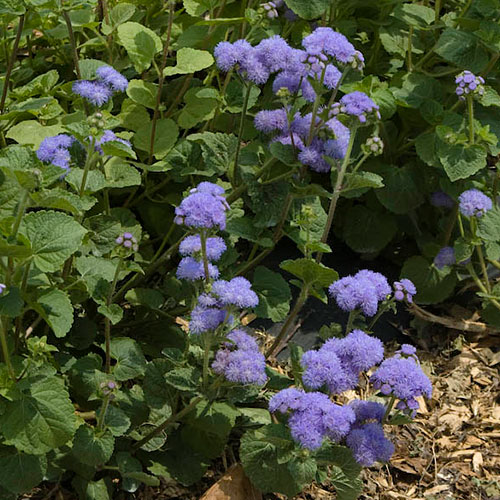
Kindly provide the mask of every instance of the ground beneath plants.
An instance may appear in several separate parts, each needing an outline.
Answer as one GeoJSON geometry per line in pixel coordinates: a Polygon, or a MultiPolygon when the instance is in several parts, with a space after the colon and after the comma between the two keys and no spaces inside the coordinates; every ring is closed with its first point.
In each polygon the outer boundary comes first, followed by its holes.
{"type": "MultiPolygon", "coordinates": [[[[420,339],[421,348],[418,353],[425,370],[432,376],[434,391],[432,401],[422,402],[418,417],[413,424],[396,428],[392,438],[396,446],[396,452],[389,465],[364,469],[365,490],[360,500],[500,500],[500,353],[498,349],[500,337],[494,336],[476,339],[467,339],[455,332],[444,332],[442,328],[430,327],[420,339]]],[[[187,488],[178,485],[165,483],[159,488],[147,488],[134,494],[123,493],[116,497],[120,500],[246,500],[285,500],[281,495],[261,496],[250,487],[238,468],[233,467],[228,455],[227,472],[222,461],[215,464],[198,485],[187,488]]],[[[25,498],[36,500],[72,500],[77,498],[63,487],[54,492],[47,487],[38,489],[25,498]]],[[[313,485],[294,500],[333,500],[336,496],[326,485],[313,485]]]]}

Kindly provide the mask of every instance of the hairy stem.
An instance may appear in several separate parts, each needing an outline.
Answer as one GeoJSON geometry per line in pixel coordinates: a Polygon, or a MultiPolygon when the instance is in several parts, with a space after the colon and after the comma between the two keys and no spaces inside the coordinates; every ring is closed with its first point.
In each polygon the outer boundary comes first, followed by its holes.
{"type": "Polygon", "coordinates": [[[209,366],[210,352],[212,345],[212,332],[208,331],[204,333],[204,337],[203,342],[204,342],[203,369],[203,373],[202,377],[203,383],[203,388],[206,389],[208,384],[209,366]]]}
{"type": "Polygon", "coordinates": [[[469,142],[472,146],[473,145],[475,141],[474,124],[474,114],[473,99],[471,96],[467,96],[467,108],[468,112],[469,132],[469,142]]]}
{"type": "Polygon", "coordinates": [[[385,413],[382,420],[382,424],[386,423],[387,422],[393,407],[396,400],[396,397],[393,395],[391,395],[390,399],[387,405],[385,413]]]}
{"type": "Polygon", "coordinates": [[[203,229],[200,233],[201,250],[204,269],[205,279],[206,284],[208,285],[210,281],[209,268],[209,264],[207,256],[207,237],[206,233],[203,229]]]}
{"type": "Polygon", "coordinates": [[[15,376],[13,368],[11,363],[10,356],[8,348],[7,339],[7,333],[5,323],[5,318],[0,316],[0,339],[4,360],[8,370],[10,377],[15,381],[15,376]]]}
{"type": "Polygon", "coordinates": [[[239,183],[239,176],[238,165],[242,138],[244,126],[244,121],[246,116],[252,85],[249,81],[248,81],[244,97],[243,105],[241,113],[239,127],[237,141],[238,139],[236,150],[234,162],[233,167],[228,173],[233,186],[238,185],[239,183]]]}
{"type": "Polygon", "coordinates": [[[101,432],[104,428],[105,417],[106,415],[110,400],[110,395],[107,395],[103,400],[99,414],[97,424],[97,429],[101,432]]]}
{"type": "MultiPolygon", "coordinates": [[[[111,365],[111,352],[110,354],[111,346],[111,323],[110,319],[106,315],[105,320],[105,353],[106,357],[105,362],[105,373],[110,373],[111,365]]],[[[113,296],[122,266],[123,259],[121,256],[118,261],[112,283],[107,296],[106,303],[108,309],[113,302],[113,296]]]]}

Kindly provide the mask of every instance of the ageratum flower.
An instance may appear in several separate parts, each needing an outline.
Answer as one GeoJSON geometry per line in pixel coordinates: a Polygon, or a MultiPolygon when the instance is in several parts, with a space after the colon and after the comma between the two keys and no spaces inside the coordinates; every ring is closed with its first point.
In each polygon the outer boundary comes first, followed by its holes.
{"type": "Polygon", "coordinates": [[[134,251],[138,251],[138,243],[136,238],[129,232],[124,232],[123,234],[117,237],[115,241],[117,245],[121,246],[126,249],[133,249],[134,251]]]}
{"type": "Polygon", "coordinates": [[[379,110],[379,106],[375,104],[373,100],[364,93],[359,91],[355,91],[345,95],[341,98],[339,103],[335,103],[329,112],[332,117],[342,114],[357,118],[361,124],[365,124],[369,118],[373,117],[377,119],[381,118],[379,110]]]}
{"type": "Polygon", "coordinates": [[[194,334],[200,334],[204,332],[214,330],[224,322],[226,318],[226,311],[215,307],[205,307],[201,305],[196,305],[191,313],[191,319],[189,323],[189,331],[194,334]]]}
{"type": "Polygon", "coordinates": [[[306,392],[293,388],[281,390],[269,400],[269,411],[274,412],[278,411],[284,414],[289,413],[288,423],[293,439],[306,449],[315,450],[321,446],[325,438],[329,438],[335,442],[340,441],[348,434],[355,419],[355,415],[352,409],[346,406],[340,406],[335,404],[324,394],[317,392],[306,392]]]}
{"type": "Polygon", "coordinates": [[[391,457],[394,452],[394,446],[385,436],[382,426],[378,423],[371,422],[352,430],[348,435],[346,439],[346,444],[351,450],[356,461],[361,465],[367,467],[373,465],[376,461],[387,462],[391,457]]]}
{"type": "MultiPolygon", "coordinates": [[[[179,279],[184,279],[190,281],[195,281],[203,279],[206,279],[205,271],[203,262],[199,261],[192,257],[184,257],[179,263],[177,270],[176,275],[179,279]]],[[[216,279],[219,275],[219,269],[214,265],[208,262],[208,271],[210,279],[216,279]]]]}
{"type": "Polygon", "coordinates": [[[216,296],[222,305],[227,306],[233,305],[239,308],[251,308],[257,306],[259,301],[256,293],[251,288],[251,283],[246,279],[242,277],[236,277],[229,281],[219,280],[213,283],[211,293],[216,296]]]}
{"type": "Polygon", "coordinates": [[[463,192],[459,197],[459,209],[462,215],[469,217],[481,217],[488,211],[492,209],[492,200],[482,192],[476,189],[471,189],[463,192]]]}
{"type": "Polygon", "coordinates": [[[105,130],[102,135],[97,141],[95,148],[101,155],[104,153],[101,147],[104,143],[108,142],[113,141],[119,142],[131,148],[131,143],[128,141],[117,136],[113,131],[109,130],[105,130]]]}
{"type": "Polygon", "coordinates": [[[329,293],[336,301],[338,306],[345,311],[352,311],[359,308],[367,316],[374,316],[377,312],[379,302],[385,300],[392,291],[385,277],[379,273],[374,272],[367,270],[363,270],[352,276],[348,276],[334,282],[329,288],[329,293]]]}
{"type": "Polygon", "coordinates": [[[471,71],[466,70],[456,76],[455,83],[457,84],[456,91],[456,95],[460,98],[458,99],[465,100],[466,95],[478,96],[482,96],[485,90],[484,85],[485,81],[483,77],[474,75],[471,71]]]}
{"type": "Polygon", "coordinates": [[[72,89],[74,93],[79,95],[95,106],[100,107],[102,106],[110,100],[113,94],[113,90],[107,85],[99,81],[92,81],[82,80],[74,82],[72,89]]]}
{"type": "MultiPolygon", "coordinates": [[[[208,260],[213,261],[218,261],[227,248],[223,239],[219,237],[211,237],[206,239],[206,255],[208,260]]],[[[201,256],[201,239],[199,235],[191,235],[193,236],[188,236],[180,243],[179,252],[182,256],[192,256],[194,255],[201,256]]]]}
{"type": "Polygon", "coordinates": [[[176,216],[173,221],[178,224],[183,224],[190,227],[199,228],[209,228],[218,227],[223,230],[226,225],[226,216],[225,212],[229,207],[223,195],[224,189],[214,184],[207,182],[202,182],[196,188],[192,189],[190,193],[175,210],[176,216]]]}
{"type": "Polygon", "coordinates": [[[222,349],[217,351],[214,362],[212,364],[212,369],[217,373],[225,376],[228,381],[244,384],[251,384],[262,385],[266,383],[267,377],[265,372],[266,364],[264,355],[260,352],[256,341],[252,337],[242,330],[234,330],[226,336],[230,342],[225,342],[222,349]]]}
{"type": "Polygon", "coordinates": [[[403,357],[410,357],[416,355],[416,349],[414,346],[407,344],[402,344],[400,348],[396,353],[403,357]]]}
{"type": "Polygon", "coordinates": [[[381,391],[385,395],[392,395],[404,402],[409,409],[417,403],[415,398],[423,395],[429,398],[432,396],[432,386],[429,379],[422,370],[415,357],[403,357],[397,355],[383,361],[376,371],[373,374],[370,379],[376,389],[381,391]]]}
{"type": "Polygon", "coordinates": [[[51,163],[68,171],[70,170],[71,156],[70,149],[76,141],[74,137],[64,134],[58,134],[60,135],[44,138],[36,152],[36,154],[39,160],[46,163],[51,163]]]}
{"type": "Polygon", "coordinates": [[[435,257],[433,262],[436,268],[440,270],[447,266],[453,266],[456,262],[455,252],[453,247],[446,246],[440,249],[438,253],[435,257]]]}
{"type": "Polygon", "coordinates": [[[354,411],[356,417],[355,426],[359,426],[369,422],[375,422],[382,423],[382,421],[386,411],[386,407],[382,404],[377,402],[371,401],[361,400],[357,399],[350,402],[348,406],[354,411]]]}
{"type": "Polygon", "coordinates": [[[110,66],[100,66],[96,71],[97,79],[101,82],[105,84],[109,87],[114,91],[118,91],[123,92],[127,90],[128,84],[128,80],[116,70],[110,66]]]}
{"type": "Polygon", "coordinates": [[[407,302],[412,303],[413,301],[413,297],[417,292],[416,288],[412,281],[408,279],[404,278],[399,281],[394,282],[393,286],[394,288],[394,296],[395,300],[400,301],[406,300],[407,302]]]}
{"type": "Polygon", "coordinates": [[[431,200],[430,198],[431,203],[434,207],[438,207],[449,209],[453,208],[455,205],[454,201],[449,195],[442,191],[436,191],[431,194],[431,200]]]}

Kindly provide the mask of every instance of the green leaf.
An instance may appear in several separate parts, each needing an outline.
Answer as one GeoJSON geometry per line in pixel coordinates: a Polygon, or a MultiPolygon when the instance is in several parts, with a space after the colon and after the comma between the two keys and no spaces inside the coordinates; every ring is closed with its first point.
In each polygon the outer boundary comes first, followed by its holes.
{"type": "Polygon", "coordinates": [[[74,456],[81,462],[88,465],[95,466],[106,464],[113,454],[114,446],[114,438],[110,431],[107,430],[103,433],[95,428],[83,423],[78,429],[74,438],[72,451],[74,456]]]}
{"type": "Polygon", "coordinates": [[[141,73],[150,67],[152,61],[156,53],[162,50],[162,42],[158,35],[150,29],[136,22],[128,21],[118,26],[117,30],[119,43],[125,48],[137,72],[141,73]]]}
{"type": "Polygon", "coordinates": [[[305,474],[296,475],[297,467],[291,466],[287,463],[280,463],[279,457],[281,453],[287,450],[292,450],[294,445],[285,426],[281,424],[269,424],[258,430],[246,432],[241,439],[240,450],[240,458],[246,474],[252,482],[264,493],[281,493],[290,497],[295,495],[314,479],[314,474],[310,477],[305,469],[305,474]]]}
{"type": "Polygon", "coordinates": [[[143,288],[135,288],[128,291],[125,296],[126,300],[132,305],[137,306],[145,306],[151,309],[160,309],[165,301],[162,293],[157,290],[153,289],[143,288]]]}
{"type": "Polygon", "coordinates": [[[495,89],[486,85],[484,93],[481,97],[480,95],[479,101],[482,106],[489,107],[491,106],[500,107],[500,96],[495,89]]]}
{"type": "Polygon", "coordinates": [[[0,315],[4,315],[8,317],[14,318],[20,315],[24,306],[24,302],[20,294],[19,288],[15,287],[11,287],[0,295],[0,315]]]}
{"type": "Polygon", "coordinates": [[[284,261],[280,264],[280,268],[292,274],[302,280],[305,285],[322,288],[330,285],[338,279],[338,273],[322,264],[316,262],[314,259],[300,258],[301,259],[289,260],[284,261]]]}
{"type": "Polygon", "coordinates": [[[205,69],[211,66],[214,62],[212,55],[207,51],[185,47],[178,50],[177,55],[177,62],[175,66],[171,67],[166,67],[163,72],[164,76],[171,76],[177,74],[188,74],[205,69]]]}
{"type": "Polygon", "coordinates": [[[411,26],[420,27],[424,27],[432,23],[435,19],[435,14],[434,9],[421,5],[413,4],[399,4],[393,11],[392,15],[411,26]]]}
{"type": "Polygon", "coordinates": [[[113,374],[116,379],[120,381],[128,380],[144,374],[146,367],[146,361],[141,349],[135,340],[128,338],[115,338],[111,340],[111,357],[117,361],[113,369],[113,374]]]}
{"type": "Polygon", "coordinates": [[[199,123],[210,119],[214,117],[216,108],[218,107],[219,101],[219,94],[215,89],[207,88],[200,88],[196,87],[187,91],[184,97],[184,102],[187,104],[183,107],[178,119],[178,123],[181,128],[187,129],[192,128],[199,123]]]}
{"type": "Polygon", "coordinates": [[[450,180],[453,182],[457,180],[467,178],[475,174],[485,167],[487,163],[486,161],[487,153],[483,147],[478,145],[448,144],[443,141],[438,141],[437,148],[437,152],[439,159],[443,166],[450,180]]]}
{"type": "Polygon", "coordinates": [[[119,406],[109,405],[107,409],[106,414],[104,420],[104,424],[106,428],[110,431],[113,436],[118,437],[123,436],[127,431],[130,428],[131,422],[130,418],[127,415],[119,406]]]}
{"type": "Polygon", "coordinates": [[[198,17],[205,13],[205,12],[210,11],[219,5],[220,1],[218,0],[183,0],[183,4],[186,11],[189,15],[194,17],[198,17]]]}
{"type": "Polygon", "coordinates": [[[439,39],[436,47],[434,51],[444,59],[449,62],[454,64],[462,69],[467,69],[473,72],[479,72],[485,67],[489,60],[489,56],[487,52],[481,45],[476,37],[472,34],[462,30],[458,30],[450,28],[446,28],[442,33],[439,39]]]}
{"type": "MultiPolygon", "coordinates": [[[[226,89],[225,98],[226,102],[226,106],[225,110],[230,113],[241,113],[243,108],[245,93],[246,95],[246,86],[237,80],[231,80],[226,89]]],[[[258,98],[261,93],[260,89],[256,86],[252,85],[248,101],[247,109],[251,109],[257,102],[258,98]]]]}
{"type": "Polygon", "coordinates": [[[238,141],[234,135],[208,132],[190,134],[187,138],[190,141],[196,142],[201,146],[203,159],[205,164],[206,175],[223,174],[227,172],[234,160],[238,141]]]}
{"type": "Polygon", "coordinates": [[[384,248],[392,239],[395,235],[397,230],[397,226],[393,217],[388,214],[380,214],[361,205],[356,205],[346,214],[344,234],[345,240],[349,247],[358,252],[363,253],[373,253],[378,252],[384,248]]]}
{"type": "Polygon", "coordinates": [[[0,449],[0,485],[11,492],[18,494],[26,493],[40,483],[43,479],[47,469],[47,460],[45,455],[29,455],[15,449],[2,446],[0,449]]]}
{"type": "Polygon", "coordinates": [[[69,257],[80,248],[83,237],[87,231],[77,222],[71,217],[60,212],[50,211],[40,211],[29,213],[25,215],[19,231],[30,241],[32,249],[33,261],[34,265],[40,270],[44,272],[55,272],[60,270],[68,257],[69,257]]]}
{"type": "Polygon", "coordinates": [[[230,433],[235,424],[236,418],[241,414],[236,408],[227,403],[221,402],[217,402],[201,401],[193,411],[189,413],[181,432],[182,438],[192,449],[201,453],[208,458],[216,458],[223,451],[230,433]]]}
{"type": "Polygon", "coordinates": [[[494,209],[488,211],[488,212],[478,219],[478,224],[477,235],[484,240],[495,242],[500,241],[500,209],[497,207],[492,208],[494,209]]]}
{"type": "Polygon", "coordinates": [[[43,125],[35,120],[25,120],[15,125],[7,132],[6,137],[15,141],[20,144],[31,144],[36,150],[44,138],[54,136],[64,132],[64,128],[60,125],[43,125]]]}
{"type": "Polygon", "coordinates": [[[401,88],[392,90],[394,95],[401,105],[405,105],[407,107],[418,108],[426,101],[431,100],[442,101],[443,95],[442,87],[436,79],[417,73],[408,73],[403,79],[403,84],[401,88]]]}
{"type": "Polygon", "coordinates": [[[155,359],[147,364],[144,381],[144,391],[145,399],[148,405],[156,409],[164,408],[170,401],[173,392],[165,379],[165,375],[172,367],[171,362],[165,359],[155,359]]]}
{"type": "Polygon", "coordinates": [[[31,197],[35,205],[39,207],[63,210],[69,212],[73,215],[78,215],[91,209],[97,201],[95,198],[85,195],[82,197],[61,188],[53,188],[32,192],[31,197]]]}
{"type": "Polygon", "coordinates": [[[294,149],[291,145],[286,145],[276,141],[271,143],[269,147],[269,150],[273,156],[286,165],[291,166],[297,165],[297,161],[296,156],[294,149]]]}
{"type": "Polygon", "coordinates": [[[74,487],[79,493],[79,498],[82,500],[110,500],[108,491],[105,480],[101,479],[98,481],[86,481],[83,477],[79,476],[75,476],[72,482],[74,487]]]}
{"type": "Polygon", "coordinates": [[[2,417],[2,430],[6,444],[12,444],[19,450],[27,453],[40,454],[46,453],[65,444],[72,438],[76,428],[76,418],[73,405],[62,380],[54,377],[23,379],[26,389],[18,399],[6,404],[4,413],[2,417]]]}
{"type": "Polygon", "coordinates": [[[105,165],[104,170],[108,186],[112,188],[121,188],[140,185],[141,183],[141,176],[138,170],[132,166],[122,161],[113,159],[105,165]]]}
{"type": "MultiPolygon", "coordinates": [[[[172,119],[159,119],[157,122],[155,136],[153,151],[155,158],[160,159],[166,156],[166,155],[174,146],[178,137],[179,132],[177,124],[172,119]]],[[[138,149],[149,152],[150,148],[150,142],[152,127],[152,122],[148,122],[141,126],[137,131],[133,139],[134,146],[138,149]]]]}
{"type": "Polygon", "coordinates": [[[268,318],[275,322],[283,321],[286,317],[290,308],[291,292],[288,284],[281,274],[270,270],[266,267],[258,266],[255,271],[253,281],[253,288],[259,297],[259,303],[255,310],[256,314],[262,318],[268,318]]]}
{"type": "Polygon", "coordinates": [[[341,193],[342,196],[349,198],[358,196],[359,190],[363,190],[370,188],[378,189],[384,187],[383,179],[380,175],[370,172],[362,171],[364,172],[353,173],[346,173],[345,180],[341,193]]]}
{"type": "Polygon", "coordinates": [[[65,336],[70,330],[73,323],[74,314],[73,313],[73,307],[70,299],[68,293],[58,289],[52,289],[39,297],[35,305],[35,309],[39,312],[42,317],[52,329],[56,337],[60,338],[65,336]]]}
{"type": "Polygon", "coordinates": [[[198,387],[200,378],[200,372],[196,369],[192,367],[184,367],[180,368],[176,368],[170,371],[165,374],[165,380],[168,385],[173,387],[181,391],[188,391],[186,392],[196,391],[198,387]]]}
{"type": "Polygon", "coordinates": [[[306,20],[311,20],[316,19],[323,15],[327,8],[330,6],[331,0],[286,0],[286,5],[296,14],[300,17],[306,20]]]}
{"type": "MultiPolygon", "coordinates": [[[[136,155],[132,148],[128,145],[115,139],[111,141],[107,141],[101,145],[104,155],[117,157],[122,158],[128,158],[137,159],[136,155]]],[[[105,165],[108,166],[108,164],[105,165]]]]}
{"type": "Polygon", "coordinates": [[[455,287],[457,281],[455,273],[452,272],[448,274],[441,272],[427,262],[427,260],[420,256],[415,256],[408,259],[405,263],[401,272],[401,277],[410,279],[415,285],[417,289],[417,294],[415,297],[415,301],[422,304],[430,304],[442,302],[451,295],[455,287]]]}
{"type": "Polygon", "coordinates": [[[26,9],[22,0],[2,0],[0,3],[0,14],[6,14],[10,15],[19,16],[25,13],[26,9]]]}
{"type": "MultiPolygon", "coordinates": [[[[103,173],[99,170],[92,170],[88,172],[88,174],[84,190],[85,193],[93,193],[101,190],[107,187],[106,179],[103,173]]],[[[72,168],[68,175],[65,177],[65,181],[75,190],[75,192],[79,193],[82,184],[83,174],[83,169],[79,168],[72,168]]]]}
{"type": "Polygon", "coordinates": [[[128,85],[126,92],[130,99],[136,103],[144,106],[151,109],[155,109],[156,105],[157,85],[143,80],[131,80],[128,85]]]}
{"type": "Polygon", "coordinates": [[[11,91],[11,95],[12,95],[18,98],[24,99],[31,96],[40,95],[46,95],[55,85],[59,79],[59,75],[57,70],[53,69],[30,80],[26,85],[16,88],[11,91]]]}
{"type": "Polygon", "coordinates": [[[126,452],[119,452],[116,457],[119,470],[123,480],[122,487],[125,491],[133,493],[137,490],[142,483],[143,483],[149,486],[159,486],[160,483],[158,479],[148,474],[144,473],[141,462],[126,452]]]}
{"type": "Polygon", "coordinates": [[[380,202],[389,210],[397,214],[402,214],[407,213],[421,205],[425,200],[423,193],[423,188],[421,181],[421,169],[410,165],[404,166],[399,168],[394,165],[379,165],[378,168],[383,176],[385,187],[376,191],[376,195],[380,202]]]}
{"type": "Polygon", "coordinates": [[[102,26],[102,30],[103,34],[107,36],[113,32],[116,27],[123,23],[127,21],[132,17],[135,12],[136,8],[133,4],[128,3],[120,3],[114,6],[109,13],[109,25],[103,20],[102,26]]]}

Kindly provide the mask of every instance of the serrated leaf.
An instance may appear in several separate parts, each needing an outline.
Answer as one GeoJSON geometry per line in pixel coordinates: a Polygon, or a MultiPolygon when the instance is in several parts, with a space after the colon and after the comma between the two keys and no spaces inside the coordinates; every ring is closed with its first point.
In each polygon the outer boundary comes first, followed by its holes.
{"type": "Polygon", "coordinates": [[[16,448],[0,447],[0,485],[13,493],[20,494],[27,492],[39,484],[43,479],[47,469],[47,460],[44,454],[38,456],[26,454],[15,449],[16,448]]]}
{"type": "Polygon", "coordinates": [[[76,418],[73,405],[62,380],[55,377],[47,377],[40,379],[25,379],[24,383],[28,390],[20,394],[20,398],[7,404],[2,418],[2,431],[6,444],[12,444],[19,450],[27,453],[44,454],[67,443],[73,437],[76,427],[76,418]]]}
{"type": "Polygon", "coordinates": [[[164,70],[164,76],[171,76],[177,74],[188,74],[205,69],[211,66],[214,62],[212,55],[207,51],[185,47],[180,49],[179,49],[176,55],[177,59],[176,65],[172,67],[166,67],[164,70]]]}
{"type": "MultiPolygon", "coordinates": [[[[167,153],[172,149],[176,142],[179,132],[177,124],[172,119],[161,119],[157,121],[154,144],[153,151],[155,158],[160,159],[166,156],[167,153]]],[[[134,137],[133,142],[134,146],[138,149],[149,152],[150,148],[150,142],[152,127],[152,123],[150,122],[141,126],[137,131],[134,137]]]]}
{"type": "Polygon", "coordinates": [[[72,451],[75,457],[84,464],[95,466],[106,464],[113,454],[114,446],[114,438],[110,431],[102,432],[86,424],[82,424],[78,429],[74,438],[72,451]]]}
{"type": "Polygon", "coordinates": [[[440,140],[437,145],[437,154],[449,178],[453,182],[461,179],[465,179],[477,173],[486,166],[486,162],[487,152],[482,146],[476,145],[448,144],[440,140]]]}
{"type": "Polygon", "coordinates": [[[138,170],[132,166],[119,160],[117,161],[110,161],[105,165],[104,169],[108,186],[112,188],[120,188],[141,185],[141,176],[138,170]]]}
{"type": "Polygon", "coordinates": [[[129,97],[136,103],[144,106],[151,109],[155,109],[156,105],[157,85],[152,83],[141,80],[131,80],[128,85],[126,92],[129,97]]]}
{"type": "Polygon", "coordinates": [[[318,263],[313,259],[303,258],[292,260],[286,260],[280,264],[280,268],[292,274],[302,280],[306,286],[310,286],[323,288],[328,286],[338,279],[338,273],[334,270],[327,267],[322,264],[318,263]]]}
{"type": "Polygon", "coordinates": [[[494,208],[486,212],[483,216],[478,219],[478,224],[477,235],[481,238],[488,241],[495,242],[500,241],[500,210],[498,207],[494,207],[494,208]]]}
{"type": "Polygon", "coordinates": [[[302,0],[286,0],[286,5],[296,14],[300,17],[306,20],[310,20],[315,19],[323,15],[326,10],[330,5],[330,0],[310,0],[306,1],[302,0]]]}
{"type": "Polygon", "coordinates": [[[162,42],[158,35],[150,29],[136,22],[128,21],[118,26],[117,30],[119,42],[126,50],[135,67],[136,71],[140,73],[149,68],[156,53],[162,50],[162,42]]]}
{"type": "MultiPolygon", "coordinates": [[[[108,305],[102,304],[98,308],[98,312],[110,320],[113,325],[117,324],[122,320],[123,316],[123,309],[117,304],[112,304],[108,305]]],[[[96,300],[97,300],[97,297],[92,297],[96,300]]]]}
{"type": "Polygon", "coordinates": [[[24,302],[21,296],[19,288],[15,287],[10,287],[9,289],[3,292],[0,296],[0,315],[9,317],[14,318],[20,315],[24,306],[24,302]]]}
{"type": "Polygon", "coordinates": [[[183,367],[181,368],[176,368],[170,371],[165,374],[165,380],[168,385],[182,391],[193,392],[191,391],[196,391],[199,385],[200,376],[200,372],[196,369],[192,367],[183,367]]]}
{"type": "Polygon", "coordinates": [[[237,144],[237,139],[234,135],[208,132],[205,132],[188,135],[187,140],[196,142],[201,145],[203,159],[205,164],[206,175],[223,174],[228,171],[234,160],[234,156],[236,152],[237,144]]]}
{"type": "Polygon", "coordinates": [[[252,282],[254,291],[259,295],[259,303],[254,312],[261,318],[268,318],[275,322],[283,321],[286,317],[290,308],[291,292],[288,284],[281,274],[272,271],[264,267],[260,266],[255,269],[254,277],[252,282]]]}
{"type": "Polygon", "coordinates": [[[160,309],[162,306],[165,300],[161,292],[157,291],[159,290],[144,288],[135,288],[128,291],[125,296],[126,300],[131,304],[135,306],[145,306],[151,309],[160,309]]]}
{"type": "Polygon", "coordinates": [[[73,323],[74,316],[73,307],[70,299],[68,293],[58,289],[53,289],[38,297],[35,307],[42,317],[52,329],[56,337],[60,338],[65,336],[70,330],[73,323]]]}
{"type": "Polygon", "coordinates": [[[122,381],[131,379],[141,375],[144,375],[146,367],[146,361],[138,343],[134,340],[129,338],[115,338],[111,340],[111,357],[117,361],[113,369],[113,374],[117,380],[122,381]]]}

